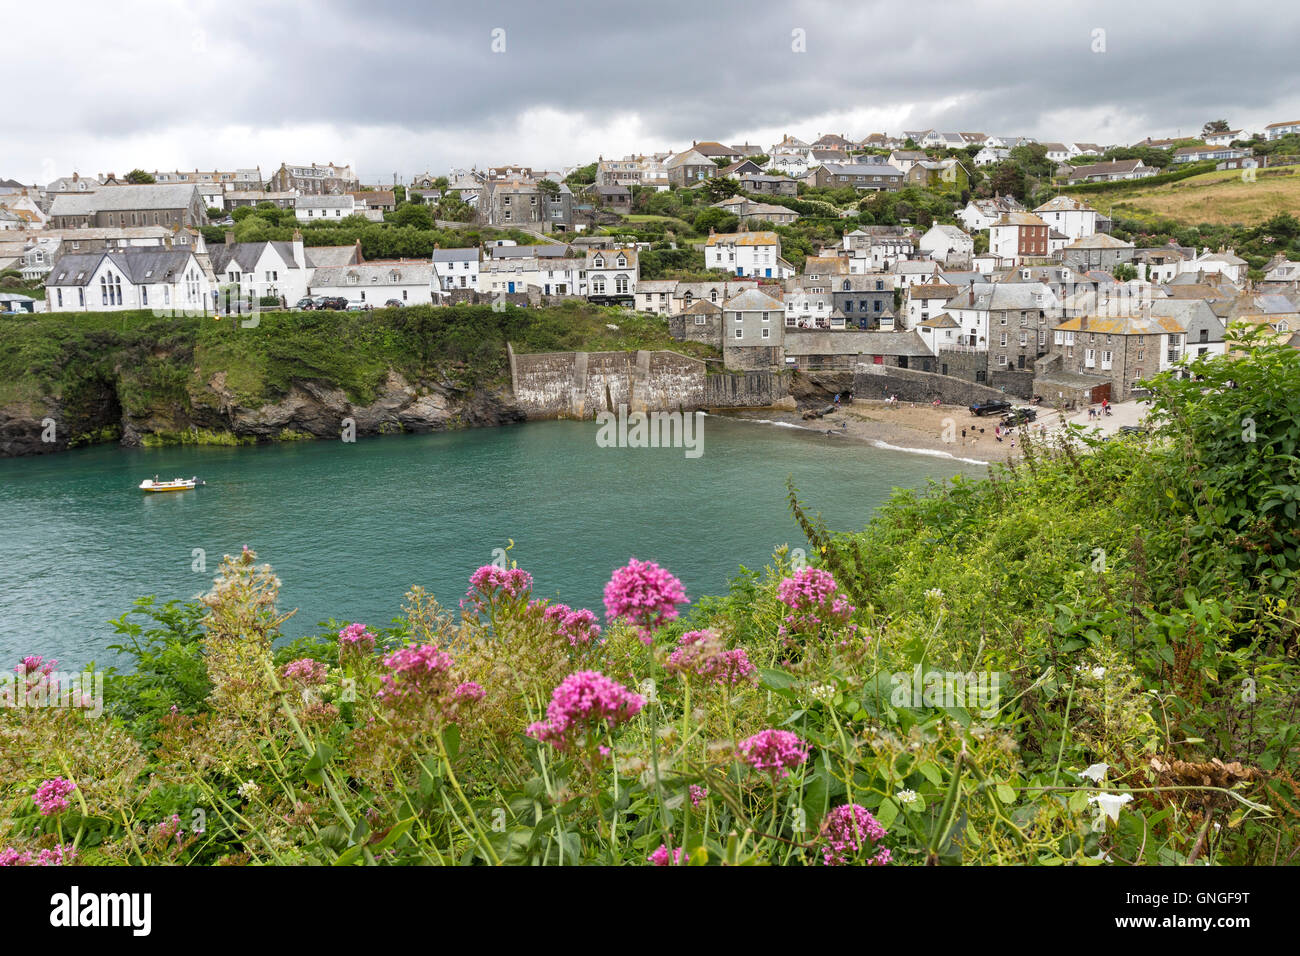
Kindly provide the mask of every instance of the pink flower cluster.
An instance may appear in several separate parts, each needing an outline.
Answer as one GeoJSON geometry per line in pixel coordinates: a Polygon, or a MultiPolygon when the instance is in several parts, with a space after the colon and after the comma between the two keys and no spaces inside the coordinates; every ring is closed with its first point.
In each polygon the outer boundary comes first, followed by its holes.
{"type": "Polygon", "coordinates": [[[53,660],[46,661],[41,655],[33,655],[23,658],[21,662],[14,670],[19,676],[26,676],[37,672],[48,677],[59,661],[53,660]]]}
{"type": "Polygon", "coordinates": [[[794,732],[774,729],[766,729],[740,742],[739,751],[742,758],[755,769],[769,774],[774,778],[787,776],[790,769],[804,763],[810,755],[803,742],[794,732]]]}
{"type": "Polygon", "coordinates": [[[59,777],[42,782],[38,787],[32,797],[42,816],[50,816],[59,814],[68,809],[70,804],[66,797],[77,789],[76,784],[71,781],[59,777]]]}
{"type": "Polygon", "coordinates": [[[450,655],[431,644],[400,648],[385,657],[382,663],[391,672],[381,676],[383,687],[379,693],[379,697],[391,700],[425,696],[442,691],[445,687],[453,661],[450,655]]]}
{"type": "Polygon", "coordinates": [[[543,613],[545,621],[554,626],[558,635],[568,640],[572,647],[587,646],[593,643],[599,636],[601,629],[597,622],[596,615],[591,610],[585,609],[574,610],[563,604],[547,605],[543,613]]]}
{"type": "Polygon", "coordinates": [[[482,687],[476,682],[464,682],[458,685],[453,692],[453,696],[458,700],[469,702],[474,702],[482,699],[487,694],[482,687]]]}
{"type": "Polygon", "coordinates": [[[579,671],[565,677],[555,689],[546,713],[547,720],[531,724],[527,729],[528,735],[564,751],[582,742],[591,743],[587,739],[605,728],[611,729],[637,715],[645,704],[644,698],[596,671],[579,671]]]}
{"type": "Polygon", "coordinates": [[[496,601],[504,599],[513,601],[525,597],[531,592],[533,581],[531,574],[523,569],[499,567],[495,565],[484,565],[473,572],[469,579],[470,587],[459,605],[464,611],[467,601],[477,613],[486,613],[491,605],[496,601]]]}
{"type": "Polygon", "coordinates": [[[689,788],[689,796],[692,806],[698,808],[701,802],[708,797],[709,790],[707,788],[692,784],[689,788]]]}
{"type": "Polygon", "coordinates": [[[56,866],[69,865],[74,862],[78,853],[72,845],[68,844],[42,850],[36,856],[30,851],[19,851],[11,847],[0,849],[0,867],[11,866],[56,866]]]}
{"type": "Polygon", "coordinates": [[[362,623],[351,623],[339,632],[340,653],[351,652],[367,654],[374,650],[376,639],[375,635],[366,630],[366,626],[362,623]]]}
{"type": "MultiPolygon", "coordinates": [[[[824,866],[844,865],[861,851],[869,849],[887,835],[886,831],[868,810],[857,804],[846,804],[833,809],[824,817],[820,830],[824,866]]],[[[866,865],[887,865],[891,860],[891,850],[881,846],[875,853],[866,858],[866,865]]]]}
{"type": "Polygon", "coordinates": [[[838,591],[838,587],[831,573],[818,568],[806,567],[794,573],[793,577],[783,579],[778,589],[779,599],[792,610],[785,618],[780,631],[782,635],[790,633],[814,634],[823,625],[839,629],[847,625],[855,609],[838,591]]]}
{"type": "Polygon", "coordinates": [[[180,842],[183,838],[183,829],[178,815],[173,814],[170,818],[161,822],[154,827],[151,834],[156,841],[164,843],[174,839],[180,842]]]}
{"type": "Polygon", "coordinates": [[[329,669],[327,665],[309,658],[301,658],[286,664],[282,669],[281,674],[288,681],[308,686],[320,685],[326,682],[329,669]]]}
{"type": "Polygon", "coordinates": [[[681,582],[669,572],[653,562],[643,562],[631,557],[627,566],[615,570],[604,590],[604,602],[608,621],[622,618],[637,626],[643,642],[650,645],[653,630],[678,617],[678,606],[688,602],[681,582]]]}
{"type": "Polygon", "coordinates": [[[684,865],[685,861],[683,848],[677,848],[670,852],[666,844],[662,844],[648,856],[647,861],[655,866],[684,865]]]}
{"type": "Polygon", "coordinates": [[[666,669],[670,672],[694,676],[708,683],[726,686],[732,686],[751,680],[758,671],[742,648],[727,650],[723,649],[720,637],[711,630],[686,631],[678,640],[679,647],[670,654],[666,663],[666,669]]]}

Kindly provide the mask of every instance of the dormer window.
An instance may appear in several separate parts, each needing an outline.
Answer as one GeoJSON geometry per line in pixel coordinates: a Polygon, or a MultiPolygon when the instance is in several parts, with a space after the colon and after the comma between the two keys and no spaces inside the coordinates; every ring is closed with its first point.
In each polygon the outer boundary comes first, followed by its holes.
{"type": "Polygon", "coordinates": [[[597,256],[593,261],[593,268],[603,268],[604,264],[603,257],[597,256]]]}

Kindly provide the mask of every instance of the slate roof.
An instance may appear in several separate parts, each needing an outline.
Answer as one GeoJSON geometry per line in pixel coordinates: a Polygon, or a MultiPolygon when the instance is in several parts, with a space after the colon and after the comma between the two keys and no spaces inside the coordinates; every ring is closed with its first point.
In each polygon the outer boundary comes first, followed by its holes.
{"type": "Polygon", "coordinates": [[[98,211],[163,210],[186,208],[194,201],[198,190],[195,184],[143,185],[124,185],[98,188],[92,192],[76,194],[61,194],[55,197],[51,207],[50,216],[74,215],[92,215],[98,211]]]}
{"type": "Polygon", "coordinates": [[[52,286],[86,286],[103,259],[107,258],[133,284],[138,285],[171,282],[182,274],[193,258],[193,252],[162,249],[130,249],[89,254],[73,254],[60,257],[47,277],[46,284],[52,286]]]}
{"type": "Polygon", "coordinates": [[[725,302],[725,310],[730,311],[783,311],[784,305],[782,301],[755,289],[750,289],[738,294],[725,302]]]}
{"type": "Polygon", "coordinates": [[[218,244],[209,248],[209,256],[215,273],[219,274],[227,271],[232,260],[246,272],[255,268],[266,246],[270,245],[275,249],[287,269],[299,269],[294,257],[293,243],[286,241],[263,242],[257,242],[226,244],[218,244]]]}

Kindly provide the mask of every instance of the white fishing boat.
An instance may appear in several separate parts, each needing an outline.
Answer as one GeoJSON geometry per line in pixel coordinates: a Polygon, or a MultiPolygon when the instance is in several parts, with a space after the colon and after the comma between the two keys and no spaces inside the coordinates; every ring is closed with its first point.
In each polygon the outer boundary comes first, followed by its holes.
{"type": "Polygon", "coordinates": [[[153,493],[179,491],[192,489],[206,483],[196,477],[186,478],[176,478],[169,480],[160,480],[157,475],[152,479],[147,479],[140,484],[139,489],[153,493]]]}

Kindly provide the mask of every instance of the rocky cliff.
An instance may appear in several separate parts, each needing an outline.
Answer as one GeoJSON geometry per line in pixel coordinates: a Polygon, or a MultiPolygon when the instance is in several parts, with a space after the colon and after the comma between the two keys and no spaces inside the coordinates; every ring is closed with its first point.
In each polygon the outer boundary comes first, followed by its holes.
{"type": "Polygon", "coordinates": [[[469,427],[495,426],[525,420],[508,388],[464,389],[448,381],[409,381],[391,370],[373,400],[366,405],[352,403],[342,389],[327,383],[308,380],[294,381],[286,394],[276,401],[251,407],[241,403],[227,384],[225,372],[217,372],[201,385],[189,384],[182,400],[138,406],[122,396],[118,381],[107,378],[89,382],[74,395],[47,396],[0,405],[0,456],[43,454],[91,443],[118,440],[124,446],[192,441],[267,441],[302,437],[338,438],[350,418],[359,437],[400,432],[430,432],[469,427]]]}

